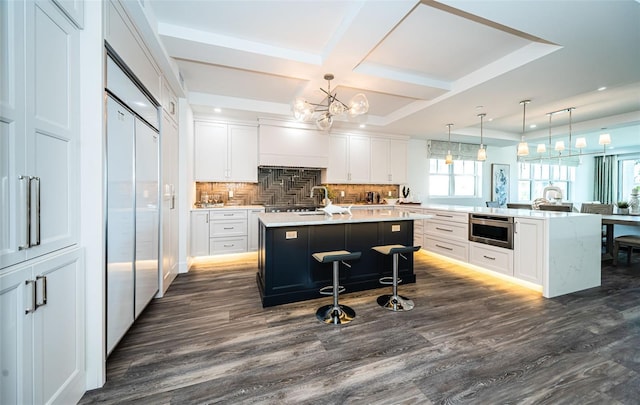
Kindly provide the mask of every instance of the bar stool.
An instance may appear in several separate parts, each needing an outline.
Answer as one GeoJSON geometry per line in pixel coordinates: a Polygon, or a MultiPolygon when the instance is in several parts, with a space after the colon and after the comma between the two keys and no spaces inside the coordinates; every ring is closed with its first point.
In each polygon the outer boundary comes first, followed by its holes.
{"type": "Polygon", "coordinates": [[[333,285],[324,287],[320,289],[320,294],[327,295],[333,295],[333,304],[320,307],[316,313],[316,317],[321,321],[328,324],[345,324],[351,321],[356,315],[353,309],[345,305],[339,305],[338,300],[339,293],[344,292],[345,288],[339,285],[339,265],[341,261],[346,267],[352,267],[344,261],[359,259],[361,256],[361,252],[350,252],[342,249],[338,251],[318,252],[312,254],[312,257],[321,263],[333,262],[333,285]]]}
{"type": "Polygon", "coordinates": [[[377,299],[379,305],[389,310],[396,311],[408,311],[414,308],[414,304],[413,301],[405,297],[398,295],[397,290],[398,285],[402,280],[398,278],[398,256],[402,256],[406,261],[407,257],[402,254],[407,253],[411,253],[419,250],[422,246],[409,246],[399,245],[385,245],[372,247],[372,249],[384,255],[393,255],[393,277],[383,277],[379,280],[381,284],[389,285],[393,286],[392,295],[387,294],[379,296],[377,299]]]}

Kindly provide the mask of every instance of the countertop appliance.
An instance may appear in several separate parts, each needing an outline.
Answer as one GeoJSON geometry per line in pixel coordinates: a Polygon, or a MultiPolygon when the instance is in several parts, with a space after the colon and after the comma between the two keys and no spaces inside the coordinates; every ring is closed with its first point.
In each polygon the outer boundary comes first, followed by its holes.
{"type": "Polygon", "coordinates": [[[159,285],[158,263],[159,245],[159,147],[158,130],[159,124],[158,105],[144,94],[110,55],[107,59],[106,117],[107,171],[107,243],[106,250],[107,312],[106,329],[107,333],[106,354],[110,354],[125,333],[158,291],[159,285]]]}
{"type": "Polygon", "coordinates": [[[509,249],[513,249],[514,218],[507,216],[499,216],[483,214],[477,214],[471,213],[469,216],[469,240],[471,241],[490,245],[509,249]]]}

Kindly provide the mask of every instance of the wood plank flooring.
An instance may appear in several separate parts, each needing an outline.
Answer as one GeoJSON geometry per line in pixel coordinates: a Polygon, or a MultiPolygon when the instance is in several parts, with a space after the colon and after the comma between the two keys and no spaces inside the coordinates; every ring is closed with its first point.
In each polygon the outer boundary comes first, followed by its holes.
{"type": "Polygon", "coordinates": [[[103,388],[86,393],[80,404],[452,404],[638,404],[640,400],[640,258],[628,266],[622,252],[619,267],[603,266],[602,287],[551,299],[542,298],[540,294],[473,272],[424,253],[415,254],[416,284],[400,286],[400,293],[413,299],[417,307],[410,312],[394,313],[376,306],[376,296],[390,291],[390,287],[363,292],[342,294],[339,300],[355,309],[358,317],[347,326],[322,325],[315,317],[316,308],[331,301],[331,297],[262,309],[255,281],[256,254],[214,260],[197,266],[187,274],[179,275],[163,299],[153,301],[109,358],[107,370],[108,381],[103,388]]]}

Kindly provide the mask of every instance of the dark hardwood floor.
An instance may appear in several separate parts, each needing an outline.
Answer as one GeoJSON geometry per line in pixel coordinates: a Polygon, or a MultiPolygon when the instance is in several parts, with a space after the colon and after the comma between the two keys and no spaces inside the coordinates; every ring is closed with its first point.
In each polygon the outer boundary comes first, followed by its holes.
{"type": "Polygon", "coordinates": [[[190,273],[179,275],[164,298],[153,301],[109,358],[106,386],[86,393],[80,403],[193,404],[538,404],[639,404],[640,396],[640,254],[629,267],[623,252],[618,267],[603,264],[602,287],[547,300],[537,293],[465,269],[421,252],[415,255],[416,284],[400,286],[400,293],[414,299],[416,309],[405,313],[393,313],[377,306],[376,297],[390,288],[341,295],[340,300],[356,309],[357,319],[345,326],[324,325],[315,319],[315,309],[331,301],[331,297],[262,309],[255,281],[256,254],[233,259],[220,259],[196,266],[190,273]]]}

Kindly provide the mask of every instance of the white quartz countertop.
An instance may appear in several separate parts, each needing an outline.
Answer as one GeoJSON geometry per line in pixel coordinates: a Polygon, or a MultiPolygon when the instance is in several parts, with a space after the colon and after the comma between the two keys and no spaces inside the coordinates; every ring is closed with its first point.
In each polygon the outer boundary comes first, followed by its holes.
{"type": "Polygon", "coordinates": [[[521,209],[499,208],[465,206],[434,204],[423,204],[419,206],[414,206],[414,208],[437,210],[442,210],[456,212],[489,214],[499,216],[507,216],[529,218],[539,218],[541,219],[548,218],[571,217],[589,215],[593,215],[594,214],[589,214],[570,212],[548,211],[521,209]]]}
{"type": "Polygon", "coordinates": [[[190,210],[193,211],[199,211],[208,210],[206,211],[215,210],[239,210],[260,209],[264,209],[264,206],[260,205],[223,205],[225,206],[215,207],[211,206],[207,207],[194,207],[190,210]]]}
{"type": "Polygon", "coordinates": [[[353,223],[376,222],[396,221],[428,219],[429,215],[404,212],[399,210],[389,209],[369,209],[367,210],[353,210],[351,215],[347,214],[334,214],[331,216],[320,211],[308,212],[291,212],[269,213],[262,213],[258,216],[261,222],[267,227],[302,226],[353,223]]]}

